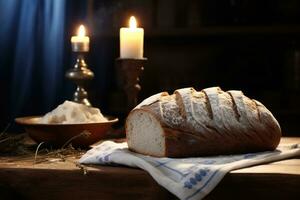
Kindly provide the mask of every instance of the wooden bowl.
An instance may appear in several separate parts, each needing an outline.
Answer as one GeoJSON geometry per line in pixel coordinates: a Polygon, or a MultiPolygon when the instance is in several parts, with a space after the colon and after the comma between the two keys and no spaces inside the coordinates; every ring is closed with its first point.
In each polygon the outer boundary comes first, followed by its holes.
{"type": "Polygon", "coordinates": [[[118,122],[118,118],[106,116],[109,121],[105,122],[90,123],[62,124],[47,124],[39,123],[40,116],[28,116],[28,117],[15,118],[16,123],[22,125],[28,134],[32,139],[38,143],[45,142],[50,145],[56,147],[61,147],[66,144],[70,139],[73,146],[78,147],[86,147],[100,140],[110,138],[110,133],[112,129],[112,125],[117,122],[118,122]]]}

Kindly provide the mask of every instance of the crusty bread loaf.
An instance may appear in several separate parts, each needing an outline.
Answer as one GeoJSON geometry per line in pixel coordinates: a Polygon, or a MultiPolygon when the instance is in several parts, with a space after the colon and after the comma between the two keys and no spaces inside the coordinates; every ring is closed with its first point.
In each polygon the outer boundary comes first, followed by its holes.
{"type": "Polygon", "coordinates": [[[171,96],[166,92],[159,93],[146,99],[130,112],[126,121],[126,133],[129,149],[139,153],[160,157],[183,157],[228,154],[245,153],[269,150],[274,150],[279,143],[281,135],[281,130],[278,123],[270,111],[259,102],[248,98],[240,91],[230,91],[224,92],[218,87],[211,87],[198,92],[192,88],[185,88],[176,90],[171,96]]]}

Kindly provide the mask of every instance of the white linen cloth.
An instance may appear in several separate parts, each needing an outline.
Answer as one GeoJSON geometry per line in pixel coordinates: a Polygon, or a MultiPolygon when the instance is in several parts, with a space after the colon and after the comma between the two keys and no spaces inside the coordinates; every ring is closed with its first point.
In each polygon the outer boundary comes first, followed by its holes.
{"type": "Polygon", "coordinates": [[[90,164],[113,165],[117,164],[140,168],[146,171],[162,186],[181,199],[188,200],[203,199],[208,193],[212,191],[225,175],[229,171],[259,164],[281,160],[300,155],[300,144],[293,144],[278,147],[276,151],[268,151],[264,152],[235,155],[218,156],[208,157],[178,158],[179,159],[169,158],[157,158],[143,155],[129,151],[126,142],[121,143],[117,143],[110,141],[106,141],[94,147],[81,157],[82,158],[78,161],[83,164],[90,164]]]}

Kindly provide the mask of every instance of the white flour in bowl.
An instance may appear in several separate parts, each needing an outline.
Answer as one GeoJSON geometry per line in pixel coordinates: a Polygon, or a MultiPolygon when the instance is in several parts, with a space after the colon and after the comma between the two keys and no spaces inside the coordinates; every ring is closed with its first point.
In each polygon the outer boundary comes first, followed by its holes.
{"type": "Polygon", "coordinates": [[[60,105],[52,111],[48,113],[41,118],[39,122],[41,123],[48,124],[64,124],[85,123],[104,122],[108,121],[101,113],[99,109],[70,101],[65,101],[64,103],[60,105]]]}

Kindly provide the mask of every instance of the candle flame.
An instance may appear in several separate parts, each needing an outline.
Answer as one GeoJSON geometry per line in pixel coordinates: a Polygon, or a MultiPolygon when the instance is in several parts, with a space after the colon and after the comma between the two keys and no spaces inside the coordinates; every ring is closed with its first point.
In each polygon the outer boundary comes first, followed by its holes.
{"type": "Polygon", "coordinates": [[[136,28],[137,27],[137,23],[135,17],[133,16],[131,16],[129,22],[129,27],[132,28],[136,28]]]}
{"type": "Polygon", "coordinates": [[[78,29],[78,36],[83,37],[86,35],[86,31],[84,26],[82,25],[80,25],[78,29]]]}

